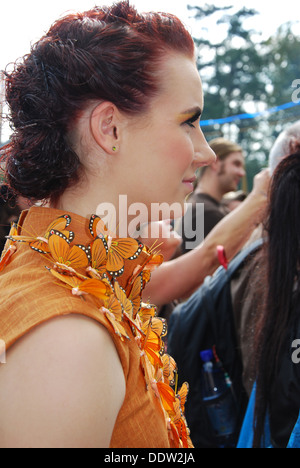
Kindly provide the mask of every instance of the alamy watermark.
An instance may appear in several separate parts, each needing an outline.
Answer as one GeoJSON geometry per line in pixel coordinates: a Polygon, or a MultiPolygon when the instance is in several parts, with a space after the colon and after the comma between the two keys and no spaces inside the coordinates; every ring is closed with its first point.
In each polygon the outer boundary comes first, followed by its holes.
{"type": "Polygon", "coordinates": [[[296,88],[294,92],[292,94],[292,99],[293,103],[297,103],[296,104],[300,103],[300,79],[295,79],[292,84],[292,88],[296,88]]]}
{"type": "Polygon", "coordinates": [[[0,339],[0,364],[6,364],[6,342],[5,344],[4,340],[0,339]]]}
{"type": "Polygon", "coordinates": [[[295,347],[295,352],[294,350],[291,356],[292,362],[295,364],[299,364],[300,362],[300,339],[297,339],[293,341],[292,346],[293,350],[295,347]]]}
{"type": "Polygon", "coordinates": [[[184,203],[184,209],[181,203],[169,204],[165,202],[159,203],[152,203],[149,214],[149,209],[145,204],[136,202],[128,205],[127,195],[119,195],[118,207],[111,203],[101,203],[97,208],[96,213],[102,220],[107,227],[112,236],[115,237],[114,233],[118,232],[118,237],[123,238],[128,236],[135,238],[140,237],[152,239],[159,238],[163,239],[172,237],[172,227],[168,230],[165,229],[161,234],[158,220],[175,220],[176,228],[176,232],[186,240],[186,248],[193,249],[204,240],[204,203],[184,203]],[[184,222],[180,221],[184,213],[184,222]]]}

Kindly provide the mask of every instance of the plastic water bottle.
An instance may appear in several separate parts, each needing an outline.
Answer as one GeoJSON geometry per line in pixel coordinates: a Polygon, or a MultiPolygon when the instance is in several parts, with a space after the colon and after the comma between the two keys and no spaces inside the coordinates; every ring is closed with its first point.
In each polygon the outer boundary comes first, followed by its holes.
{"type": "Polygon", "coordinates": [[[237,408],[231,382],[228,375],[224,371],[220,362],[215,362],[214,355],[212,350],[206,350],[199,353],[203,362],[202,379],[202,397],[213,431],[216,445],[221,448],[235,447],[235,441],[237,425],[237,408]]]}

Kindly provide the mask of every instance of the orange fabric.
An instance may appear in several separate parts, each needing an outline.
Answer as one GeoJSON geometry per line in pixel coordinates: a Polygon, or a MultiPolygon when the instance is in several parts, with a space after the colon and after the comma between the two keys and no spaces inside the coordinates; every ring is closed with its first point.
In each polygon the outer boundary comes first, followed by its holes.
{"type": "MultiPolygon", "coordinates": [[[[125,324],[126,330],[130,338],[123,341],[117,336],[103,315],[88,297],[84,302],[80,297],[74,296],[67,290],[55,284],[55,280],[46,269],[47,261],[43,256],[31,250],[26,244],[17,243],[17,251],[12,257],[11,261],[0,274],[1,305],[0,310],[0,339],[4,341],[7,349],[23,336],[35,327],[53,318],[70,314],[79,314],[90,317],[106,327],[115,343],[123,368],[126,384],[126,394],[124,402],[118,416],[112,436],[110,447],[115,448],[165,448],[170,447],[165,419],[160,402],[151,389],[147,391],[143,373],[140,363],[140,352],[129,325],[125,324]]],[[[32,234],[42,236],[50,223],[57,217],[65,214],[60,211],[47,208],[35,207],[22,214],[19,222],[21,226],[20,235],[32,234]]],[[[75,232],[75,243],[85,244],[90,241],[88,227],[89,220],[74,214],[70,213],[72,219],[69,229],[75,232]]],[[[125,262],[125,271],[120,284],[125,284],[136,264],[135,259],[125,262]]]]}

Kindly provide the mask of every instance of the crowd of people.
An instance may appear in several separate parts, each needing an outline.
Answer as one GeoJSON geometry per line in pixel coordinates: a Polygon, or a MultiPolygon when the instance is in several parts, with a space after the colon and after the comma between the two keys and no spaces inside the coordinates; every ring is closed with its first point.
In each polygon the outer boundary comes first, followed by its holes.
{"type": "Polygon", "coordinates": [[[300,226],[297,213],[300,200],[300,121],[281,132],[269,155],[269,167],[255,176],[250,194],[238,189],[246,174],[243,147],[222,137],[207,142],[199,125],[203,106],[202,83],[196,66],[194,42],[182,22],[169,13],[140,13],[125,0],[109,7],[98,7],[59,19],[12,71],[6,73],[6,95],[13,131],[10,142],[0,151],[6,179],[1,192],[0,328],[0,342],[5,344],[6,361],[0,360],[0,447],[190,448],[219,445],[207,440],[208,428],[196,421],[201,392],[194,377],[199,372],[202,341],[196,339],[203,322],[202,336],[209,335],[203,304],[201,287],[222,270],[227,270],[241,252],[251,251],[228,280],[230,308],[226,310],[231,336],[223,329],[222,345],[213,342],[215,357],[240,361],[239,375],[230,375],[230,361],[226,377],[239,381],[243,397],[235,446],[287,447],[297,424],[300,407],[300,363],[291,357],[300,334],[299,290],[300,226]],[[140,223],[159,225],[159,234],[152,238],[149,230],[136,239],[111,234],[96,212],[102,201],[116,206],[119,224],[130,226],[132,213],[123,213],[118,203],[119,194],[126,194],[130,207],[138,202],[147,207],[147,218],[141,215],[140,223]],[[149,217],[154,203],[179,204],[182,215],[173,220],[149,217]],[[201,221],[202,236],[187,236],[199,221],[199,203],[204,209],[201,221]],[[178,334],[191,343],[187,359],[181,359],[185,352],[179,345],[178,334]],[[190,376],[190,402],[187,382],[181,382],[181,375],[190,376]],[[188,198],[190,211],[184,213],[184,203],[188,198]],[[178,366],[169,352],[174,350],[178,366]],[[226,357],[226,347],[234,352],[226,357]]]}

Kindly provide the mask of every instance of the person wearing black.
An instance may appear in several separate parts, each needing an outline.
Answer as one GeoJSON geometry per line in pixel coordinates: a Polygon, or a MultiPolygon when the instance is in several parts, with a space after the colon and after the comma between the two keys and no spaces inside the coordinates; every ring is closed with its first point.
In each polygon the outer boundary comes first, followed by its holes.
{"type": "Polygon", "coordinates": [[[204,204],[204,222],[203,237],[205,238],[218,222],[226,216],[229,212],[222,202],[223,197],[226,193],[237,190],[240,181],[245,174],[243,149],[240,146],[230,141],[223,138],[218,138],[208,142],[211,148],[215,153],[218,159],[209,167],[202,167],[196,187],[188,202],[192,204],[189,208],[193,211],[182,218],[182,236],[183,238],[182,249],[183,254],[190,250],[189,244],[193,243],[193,249],[202,240],[199,235],[197,241],[193,242],[193,239],[187,239],[185,236],[185,222],[191,222],[194,231],[196,222],[198,223],[196,206],[199,204],[204,204]]]}

